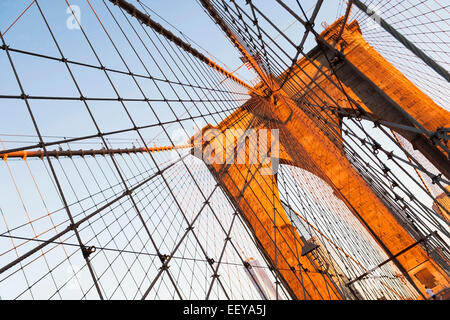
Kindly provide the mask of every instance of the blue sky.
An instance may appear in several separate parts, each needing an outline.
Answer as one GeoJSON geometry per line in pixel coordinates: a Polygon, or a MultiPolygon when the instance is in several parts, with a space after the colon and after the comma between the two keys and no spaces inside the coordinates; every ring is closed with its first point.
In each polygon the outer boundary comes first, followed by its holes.
{"type": "MultiPolygon", "coordinates": [[[[232,71],[241,65],[238,52],[194,0],[146,1],[146,4],[189,36],[232,71]]],[[[96,130],[81,101],[67,101],[31,100],[30,105],[46,141],[53,139],[47,136],[67,137],[95,134],[96,130]]],[[[64,65],[58,62],[12,53],[12,57],[27,94],[39,96],[58,96],[79,97],[78,93],[64,65]]],[[[39,0],[40,4],[60,46],[67,59],[98,65],[96,59],[80,31],[68,29],[66,23],[69,17],[65,0],[39,0]]],[[[58,57],[59,54],[35,5],[34,4],[19,21],[5,36],[6,43],[12,48],[58,57]]],[[[16,99],[0,99],[0,136],[6,148],[37,143],[36,134],[24,102],[16,99]],[[31,135],[26,137],[10,137],[6,134],[31,135]]],[[[85,0],[71,0],[71,4],[81,7],[81,23],[103,64],[109,68],[125,70],[125,68],[85,0]]],[[[132,126],[119,102],[88,102],[102,132],[128,128],[132,126]]],[[[115,97],[114,93],[103,72],[76,66],[70,66],[86,97],[115,97]]],[[[113,22],[101,0],[90,0],[133,72],[142,74],[146,72],[113,22]]],[[[27,169],[22,161],[10,162],[15,176],[32,216],[40,216],[46,210],[40,207],[40,200],[34,189],[27,169]]],[[[0,175],[0,181],[8,181],[8,185],[3,187],[0,206],[14,226],[26,222],[22,214],[15,188],[10,182],[7,169],[3,166],[0,175]]],[[[0,33],[4,31],[32,0],[0,0],[0,33]]],[[[0,51],[0,95],[16,95],[20,93],[4,51],[0,51]]],[[[48,181],[42,191],[49,196],[47,205],[52,209],[61,208],[60,203],[41,161],[30,161],[33,171],[40,181],[48,181]]],[[[258,5],[266,12],[270,12],[271,17],[280,29],[284,30],[294,22],[294,18],[286,15],[273,1],[259,0],[258,5]]],[[[345,1],[325,0],[316,22],[317,30],[322,31],[320,24],[323,20],[331,24],[342,11],[341,4],[345,1]]],[[[140,96],[129,76],[110,74],[122,97],[134,98],[140,96]]],[[[140,103],[130,103],[126,105],[139,126],[156,122],[154,115],[140,103]]],[[[154,98],[160,97],[152,81],[138,80],[149,97],[154,98]]],[[[297,24],[289,28],[285,33],[298,43],[303,35],[303,29],[297,24]]],[[[174,118],[163,104],[154,103],[154,108],[164,122],[174,118]]],[[[163,76],[152,60],[145,57],[146,66],[154,76],[163,76]]],[[[127,26],[123,17],[121,21],[140,52],[145,50],[127,26]]],[[[161,128],[143,130],[144,138],[151,138],[161,133],[161,128]]],[[[248,82],[256,75],[242,68],[238,75],[248,82]]],[[[316,1],[301,0],[308,15],[316,1]]],[[[158,66],[174,81],[176,76],[170,73],[167,66],[162,63],[158,66]]],[[[76,181],[78,196],[86,195],[81,182],[76,181]]],[[[316,43],[310,37],[304,51],[310,50],[316,43]]],[[[117,138],[136,139],[136,133],[128,133],[117,138]]],[[[170,90],[161,85],[167,98],[173,96],[170,90]]],[[[130,140],[115,144],[130,147],[130,140]]],[[[182,108],[174,106],[178,115],[182,114],[182,108]]],[[[152,15],[155,20],[170,28],[156,16],[152,15]]],[[[70,186],[64,181],[63,189],[69,190],[70,186]]],[[[99,147],[97,142],[85,148],[99,147]]],[[[75,196],[69,195],[71,201],[76,201],[75,196]]],[[[286,50],[294,49],[286,45],[286,50]]],[[[74,147],[84,147],[80,143],[74,147]]],[[[167,138],[162,142],[167,144],[167,138]]]]}
{"type": "MultiPolygon", "coordinates": [[[[238,52],[206,14],[196,1],[172,0],[170,1],[145,1],[147,5],[182,31],[232,71],[241,65],[238,52]]],[[[26,93],[30,95],[79,97],[79,95],[64,65],[58,62],[12,53],[13,59],[26,93]]],[[[32,100],[30,104],[43,135],[65,137],[88,135],[97,132],[81,101],[66,101],[32,100]]],[[[80,31],[68,29],[66,23],[69,17],[65,1],[41,0],[39,2],[60,46],[67,59],[98,65],[96,59],[80,31]]],[[[59,54],[35,5],[33,5],[5,36],[6,43],[13,48],[58,57],[59,54]]],[[[1,136],[5,134],[28,135],[36,135],[24,102],[16,99],[0,99],[0,138],[6,148],[28,145],[38,142],[35,137],[17,137],[1,136]]],[[[95,17],[86,0],[71,0],[70,4],[79,6],[81,10],[81,23],[103,64],[108,67],[121,70],[125,68],[95,17]]],[[[74,66],[70,66],[85,96],[92,97],[116,97],[102,71],[74,66]]],[[[130,128],[131,123],[118,102],[91,102],[89,103],[102,131],[130,128]]],[[[136,58],[126,41],[115,26],[101,0],[90,1],[133,72],[145,74],[145,70],[136,58]]],[[[295,19],[291,16],[287,16],[274,2],[259,0],[258,4],[264,12],[269,12],[273,20],[282,31],[290,26],[286,33],[290,38],[299,42],[304,31],[298,23],[291,26],[295,19]]],[[[4,32],[21,12],[28,6],[31,0],[1,0],[0,5],[0,31],[4,32]]],[[[0,95],[19,95],[19,90],[6,56],[2,50],[0,56],[0,95]]],[[[330,24],[343,12],[343,1],[325,0],[316,21],[317,30],[322,31],[320,24],[324,21],[330,24]]],[[[138,125],[143,125],[156,122],[155,116],[139,103],[128,102],[127,106],[138,125]]],[[[140,97],[139,93],[129,77],[110,74],[122,97],[140,97]]],[[[151,81],[138,80],[148,96],[152,98],[161,98],[151,81]]],[[[169,121],[175,118],[162,104],[155,103],[154,107],[162,121],[169,121]]],[[[143,131],[144,138],[149,139],[161,134],[160,127],[143,131]]],[[[243,67],[237,75],[248,82],[256,76],[243,67]]],[[[152,75],[161,76],[160,71],[148,57],[145,62],[152,75]]],[[[131,28],[127,31],[140,53],[144,51],[137,38],[132,36],[131,28]]],[[[300,1],[309,15],[315,1],[300,1]]],[[[158,66],[173,80],[174,77],[163,63],[158,66]]],[[[305,48],[305,52],[316,44],[311,36],[305,48]]],[[[152,13],[152,18],[170,28],[164,21],[152,13]]],[[[136,139],[136,134],[130,133],[119,138],[136,139]]],[[[170,90],[163,90],[166,96],[174,97],[170,90]]],[[[179,108],[176,115],[181,115],[183,110],[179,108]]],[[[295,7],[295,0],[288,1],[295,7]]],[[[167,144],[167,137],[161,144],[167,144]]],[[[294,48],[286,46],[286,51],[294,48]]],[[[130,146],[128,141],[122,146],[130,146]]],[[[267,27],[269,33],[274,30],[267,27]]],[[[90,147],[99,147],[98,143],[90,147]]]]}
{"type": "MultiPolygon", "coordinates": [[[[148,6],[183,32],[211,54],[231,71],[240,66],[239,54],[195,0],[172,0],[170,1],[144,1],[148,6]]],[[[13,59],[26,93],[30,95],[79,97],[78,93],[64,65],[59,62],[12,53],[13,59]]],[[[68,137],[95,134],[96,130],[82,103],[78,101],[31,100],[30,105],[43,135],[48,136],[68,137]]],[[[80,31],[67,29],[68,15],[66,1],[40,0],[39,2],[45,15],[66,58],[76,61],[98,65],[96,59],[80,31]]],[[[13,48],[58,57],[59,54],[35,5],[34,4],[9,31],[5,36],[6,43],[13,48]]],[[[36,137],[17,137],[1,136],[5,134],[26,135],[36,136],[36,133],[25,105],[20,99],[0,99],[0,135],[5,148],[9,148],[37,143],[36,137]]],[[[71,0],[70,4],[79,6],[81,10],[81,23],[102,63],[107,67],[121,70],[125,68],[94,15],[86,0],[71,0]]],[[[96,102],[89,103],[102,132],[128,128],[132,126],[119,102],[96,102]]],[[[90,97],[116,97],[103,72],[82,67],[70,66],[85,96],[90,97]]],[[[101,0],[91,0],[92,5],[114,40],[124,58],[133,72],[142,74],[146,72],[115,25],[101,0]]],[[[272,19],[281,30],[291,27],[285,33],[298,44],[303,34],[303,29],[298,23],[293,25],[294,18],[285,14],[280,6],[271,1],[260,0],[257,5],[265,12],[269,12],[272,19]]],[[[0,31],[4,32],[21,12],[30,4],[31,0],[1,0],[0,5],[0,31]]],[[[19,90],[6,56],[2,50],[0,56],[0,95],[19,95],[19,90]]],[[[345,1],[325,0],[316,21],[317,31],[324,29],[319,25],[324,21],[331,24],[345,9],[342,5],[345,1]]],[[[122,97],[141,97],[135,86],[129,77],[110,73],[111,77],[122,97]]],[[[143,125],[156,122],[155,116],[140,103],[128,102],[127,106],[138,125],[143,125]]],[[[161,103],[154,103],[155,110],[162,121],[173,121],[174,117],[161,103]]],[[[139,80],[141,86],[150,98],[161,98],[151,81],[139,80]]],[[[150,139],[161,134],[161,127],[142,131],[145,139],[150,139]]],[[[153,76],[162,76],[157,66],[148,58],[144,61],[153,76]]],[[[255,77],[254,73],[247,71],[244,66],[237,75],[248,82],[255,77]]],[[[138,52],[144,52],[144,49],[129,27],[126,32],[135,44],[138,52]]],[[[300,1],[309,16],[315,1],[300,1]]],[[[162,62],[159,66],[170,79],[176,79],[162,62]]],[[[316,44],[311,36],[304,47],[306,52],[316,44]]],[[[128,133],[117,138],[137,139],[136,133],[128,133]]],[[[171,29],[168,25],[157,16],[152,14],[152,18],[171,29]]],[[[173,97],[173,93],[161,85],[166,96],[173,97]]],[[[162,135],[163,141],[159,144],[168,144],[167,138],[162,135]]],[[[130,141],[116,144],[129,147],[130,141]]],[[[183,114],[182,108],[178,106],[177,115],[183,114]]],[[[286,1],[296,8],[295,0],[286,1]]],[[[168,127],[169,133],[178,127],[168,127]]],[[[100,147],[97,143],[85,147],[100,147]]],[[[273,32],[273,28],[267,27],[267,32],[273,32]]],[[[293,47],[285,46],[286,50],[293,50],[293,47]]],[[[126,28],[126,22],[122,18],[121,22],[126,28]]],[[[279,37],[279,45],[284,45],[279,37]]],[[[120,17],[116,9],[115,14],[120,17]]]]}
{"type": "MultiPolygon", "coordinates": [[[[223,35],[221,30],[213,23],[196,1],[173,0],[169,1],[146,1],[145,3],[163,17],[173,24],[228,67],[231,72],[241,65],[238,52],[223,35]]],[[[75,97],[79,95],[64,65],[58,62],[12,53],[12,57],[20,78],[27,94],[42,96],[66,96],[75,97]]],[[[79,101],[38,101],[34,100],[29,102],[44,136],[77,136],[96,133],[92,123],[79,101]]],[[[98,65],[96,60],[81,32],[68,29],[66,23],[69,17],[65,1],[40,0],[39,3],[66,58],[76,61],[98,65]]],[[[34,4],[7,33],[4,38],[11,48],[20,49],[51,56],[60,57],[55,45],[36,6],[34,4]]],[[[81,23],[103,64],[108,67],[121,70],[125,69],[95,17],[86,0],[71,0],[70,4],[79,6],[81,10],[81,23]]],[[[13,98],[8,100],[0,99],[0,107],[2,114],[0,121],[0,134],[36,135],[24,102],[13,98]]],[[[115,95],[102,72],[76,66],[70,66],[85,96],[92,97],[114,97],[115,95]]],[[[131,126],[118,103],[108,102],[90,102],[102,131],[114,130],[131,126]]],[[[117,44],[133,72],[145,74],[144,70],[117,29],[105,8],[101,0],[92,0],[91,3],[117,44]]],[[[0,5],[0,32],[4,32],[25,8],[30,4],[32,0],[1,0],[0,5]]],[[[0,95],[16,95],[20,93],[9,62],[5,54],[0,52],[0,95]]],[[[258,5],[272,13],[277,24],[280,29],[291,27],[287,32],[289,36],[300,39],[302,34],[299,26],[291,25],[294,20],[291,16],[287,22],[279,6],[267,1],[259,1],[258,5]]],[[[112,79],[123,97],[134,97],[140,96],[130,78],[111,74],[112,79]]],[[[337,5],[343,1],[326,0],[317,20],[331,23],[337,15],[337,5]]],[[[139,125],[156,122],[154,116],[136,103],[127,103],[139,125]]],[[[142,80],[141,84],[149,97],[161,97],[151,82],[142,80]]],[[[30,144],[22,141],[37,141],[31,138],[14,143],[11,138],[2,137],[6,148],[30,144]]],[[[256,77],[254,73],[247,71],[244,66],[237,75],[248,81],[256,77]]],[[[160,76],[160,72],[153,62],[148,59],[145,61],[152,75],[160,76]]],[[[158,114],[164,121],[174,118],[162,108],[156,104],[158,114]]],[[[306,11],[309,15],[315,1],[302,1],[306,11]]],[[[148,130],[145,138],[150,138],[162,131],[148,130]]],[[[153,18],[169,28],[159,17],[152,15],[153,18]]],[[[134,38],[139,50],[144,51],[138,40],[134,38]]],[[[170,90],[165,90],[164,94],[171,96],[170,90]]],[[[309,41],[309,47],[313,46],[315,42],[309,41]]],[[[165,64],[159,66],[167,71],[165,64]]],[[[169,78],[174,79],[168,71],[169,78]]]]}
{"type": "MultiPolygon", "coordinates": [[[[49,211],[53,212],[61,208],[61,202],[43,161],[11,161],[3,162],[0,172],[0,181],[8,181],[1,188],[0,208],[11,228],[27,222],[28,216],[34,220],[49,211]],[[44,195],[45,203],[39,197],[30,172],[39,184],[40,192],[44,195]],[[12,175],[8,171],[7,163],[11,169],[12,175]],[[20,196],[24,202],[22,206],[20,196]]],[[[232,71],[241,65],[238,53],[195,1],[145,1],[150,7],[193,39],[232,71]]],[[[97,133],[83,105],[78,101],[67,101],[31,100],[30,105],[46,142],[53,139],[47,136],[78,136],[97,133]]],[[[11,53],[26,93],[30,95],[75,97],[79,95],[62,63],[11,53]]],[[[98,65],[86,41],[79,30],[69,30],[65,24],[69,16],[66,12],[67,7],[64,1],[40,0],[40,4],[60,46],[67,59],[98,65]]],[[[32,6],[13,28],[5,35],[6,42],[12,48],[58,57],[60,56],[36,7],[32,6]]],[[[6,148],[29,145],[37,142],[36,135],[24,102],[16,99],[0,99],[0,138],[6,148]],[[11,137],[4,134],[31,135],[26,137],[11,137]]],[[[72,0],[71,4],[81,6],[81,23],[102,62],[107,67],[121,70],[125,69],[85,0],[72,0]]],[[[82,175],[89,183],[85,188],[70,159],[61,159],[66,173],[62,172],[62,166],[55,160],[56,169],[69,204],[99,191],[81,159],[76,160],[82,175]]],[[[131,124],[118,102],[91,102],[89,103],[102,131],[130,128],[131,124]]],[[[75,66],[70,66],[85,96],[92,97],[115,97],[102,72],[75,66]]],[[[144,68],[138,63],[129,46],[114,25],[101,0],[90,0],[133,72],[145,74],[144,68]]],[[[0,55],[0,95],[16,95],[20,93],[4,51],[0,55]]],[[[0,31],[4,32],[30,1],[2,1],[0,3],[0,31]]],[[[140,103],[126,103],[138,125],[155,123],[155,117],[140,103]]],[[[122,97],[139,97],[138,93],[128,77],[110,74],[122,97]]],[[[5,291],[0,293],[4,297],[17,295],[24,282],[19,273],[2,287],[5,291]]],[[[34,281],[48,269],[41,258],[29,268],[27,274],[30,281],[34,281]]],[[[328,22],[332,22],[336,14],[335,1],[326,1],[322,11],[328,22]]],[[[112,196],[105,179],[101,179],[99,168],[93,159],[87,159],[88,163],[96,170],[100,185],[99,189],[106,190],[106,196],[112,196]]],[[[150,81],[139,80],[147,95],[152,98],[160,96],[150,81]]],[[[33,291],[44,296],[47,291],[52,292],[52,282],[40,281],[33,291]]],[[[72,214],[83,214],[93,203],[88,200],[71,207],[72,214]]],[[[53,225],[47,218],[33,223],[37,233],[43,232],[53,225]]],[[[100,158],[100,164],[106,172],[106,177],[112,181],[116,179],[108,161],[100,158]]],[[[154,107],[163,121],[173,118],[162,105],[155,103],[154,107]]],[[[51,214],[56,224],[67,219],[64,209],[51,214]]],[[[56,280],[65,281],[70,274],[64,266],[58,269],[56,280]]],[[[292,24],[293,20],[285,21],[279,10],[277,22],[282,30],[292,24]]],[[[146,62],[153,76],[161,76],[157,66],[147,57],[146,62]]],[[[27,227],[15,231],[14,235],[34,236],[34,231],[27,227]]],[[[150,138],[160,133],[162,128],[143,131],[144,138],[150,138]]],[[[51,265],[57,262],[63,253],[59,247],[56,255],[47,255],[51,265]]],[[[15,255],[14,251],[0,258],[0,266],[12,260],[15,255]]],[[[243,69],[238,75],[249,82],[255,75],[243,69]]],[[[72,144],[73,148],[100,148],[98,142],[91,145],[72,144]]],[[[91,283],[85,269],[80,276],[87,286],[91,283]]],[[[1,249],[10,248],[10,239],[1,239],[1,249]]],[[[18,254],[34,247],[32,243],[19,247],[18,254]]],[[[77,266],[84,266],[80,255],[71,260],[77,266]]],[[[106,263],[96,259],[95,266],[98,273],[106,263]]],[[[137,138],[133,132],[119,137],[130,139],[137,138]]],[[[169,208],[158,210],[159,215],[167,216],[169,208]]],[[[295,25],[287,31],[294,37],[296,30],[295,25]]],[[[70,290],[65,297],[80,297],[70,290]]],[[[140,172],[149,175],[153,171],[153,167],[140,172]]],[[[84,230],[83,239],[89,239],[90,233],[84,230]]],[[[0,232],[5,232],[6,226],[1,222],[0,232]]],[[[127,163],[119,159],[122,168],[126,168],[127,163]]],[[[304,1],[307,10],[312,1],[304,1]]],[[[171,96],[171,92],[166,88],[164,95],[171,96]]],[[[129,147],[130,141],[118,144],[129,147]]],[[[167,67],[162,63],[160,67],[167,71],[167,67]]],[[[224,215],[228,212],[222,207],[221,211],[224,215]]],[[[169,78],[173,80],[174,76],[167,72],[169,78]]],[[[46,232],[42,238],[46,238],[50,235],[46,232]]],[[[23,297],[30,298],[28,291],[23,297]]],[[[162,22],[158,17],[153,16],[155,20],[162,22]]],[[[261,1],[262,6],[269,3],[261,1]]],[[[139,50],[144,49],[138,44],[139,50]]]]}
{"type": "MultiPolygon", "coordinates": [[[[196,1],[174,0],[170,1],[145,1],[148,6],[191,38],[222,64],[232,71],[241,65],[238,52],[206,14],[196,1]]],[[[13,59],[25,90],[28,95],[78,97],[79,95],[63,63],[12,53],[13,59]]],[[[32,108],[44,136],[76,136],[95,133],[95,129],[85,113],[79,110],[80,102],[65,101],[62,109],[60,101],[31,101],[32,108]]],[[[66,58],[77,61],[99,65],[80,31],[67,29],[67,21],[69,17],[65,1],[41,0],[39,3],[66,58]]],[[[37,8],[34,4],[9,31],[5,36],[6,43],[14,48],[56,57],[60,56],[37,8]]],[[[125,68],[85,0],[73,0],[68,3],[81,7],[81,23],[103,64],[108,67],[121,70],[125,68]]],[[[2,100],[0,105],[5,111],[1,120],[0,134],[15,134],[36,135],[23,102],[15,100],[2,100]]],[[[105,78],[103,72],[72,66],[72,70],[85,96],[90,97],[115,97],[112,88],[105,78]]],[[[102,1],[90,1],[133,72],[145,74],[144,70],[110,17],[102,1]]],[[[102,131],[131,127],[130,123],[124,115],[118,103],[91,102],[102,131]]],[[[290,26],[286,32],[289,37],[301,39],[302,30],[298,24],[292,25],[294,18],[284,19],[285,15],[278,6],[268,1],[260,1],[261,7],[271,13],[279,28],[283,30],[290,26]]],[[[0,1],[0,29],[4,32],[31,1],[0,1]]],[[[2,73],[0,80],[0,95],[19,95],[19,90],[5,54],[0,54],[0,66],[2,73]]],[[[112,79],[123,97],[140,97],[139,93],[129,77],[112,74],[112,79]]],[[[321,12],[317,19],[318,25],[323,21],[330,23],[337,17],[339,1],[329,0],[324,2],[321,12]]],[[[152,115],[137,108],[137,104],[129,103],[130,109],[136,111],[135,118],[143,124],[156,121],[152,115]]],[[[149,81],[142,81],[142,85],[149,97],[160,97],[149,81]]],[[[255,78],[255,74],[242,67],[237,75],[248,82],[255,78]]],[[[162,76],[152,61],[146,60],[147,66],[153,76],[162,76]]],[[[311,14],[314,1],[302,1],[307,14],[311,14]]],[[[135,43],[139,52],[144,50],[136,37],[133,39],[131,28],[127,32],[135,43]]],[[[162,119],[170,120],[171,116],[162,111],[158,111],[162,119]]],[[[157,16],[152,14],[152,18],[171,29],[168,25],[157,16]]],[[[307,42],[306,49],[312,48],[315,44],[312,38],[307,42]]],[[[167,68],[161,64],[165,73],[169,74],[167,68]]],[[[166,89],[165,94],[170,96],[170,91],[166,89]]],[[[5,142],[9,148],[12,143],[5,142]]],[[[153,136],[152,131],[147,138],[153,136]]],[[[287,50],[293,49],[286,45],[287,50]]]]}

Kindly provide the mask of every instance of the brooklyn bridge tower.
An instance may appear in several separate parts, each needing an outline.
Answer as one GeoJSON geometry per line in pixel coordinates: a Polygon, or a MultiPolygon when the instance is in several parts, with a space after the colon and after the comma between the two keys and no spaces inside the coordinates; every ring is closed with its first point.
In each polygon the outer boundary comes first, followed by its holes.
{"type": "MultiPolygon", "coordinates": [[[[2,95],[0,100],[20,104],[34,131],[35,143],[8,142],[0,153],[4,161],[0,166],[5,199],[0,205],[5,224],[0,231],[0,288],[10,289],[15,281],[26,285],[8,294],[13,297],[149,298],[203,298],[358,299],[428,299],[427,287],[444,297],[450,284],[449,251],[449,141],[450,115],[448,105],[449,73],[439,58],[439,40],[429,47],[411,34],[442,36],[439,26],[427,27],[442,8],[379,1],[377,9],[369,9],[362,0],[342,2],[341,17],[318,33],[317,23],[324,1],[316,1],[308,11],[298,2],[274,0],[278,13],[295,20],[295,36],[283,29],[266,8],[255,1],[199,0],[203,10],[237,50],[242,62],[257,76],[251,86],[181,32],[165,20],[141,1],[109,0],[98,4],[87,1],[85,24],[79,22],[72,6],[68,8],[80,30],[75,40],[91,57],[66,54],[49,7],[36,0],[27,8],[39,17],[54,53],[45,53],[15,46],[12,33],[2,34],[1,62],[9,68],[8,88],[14,84],[20,93],[2,95]],[[59,64],[47,78],[61,78],[72,86],[75,94],[31,94],[44,88],[27,89],[29,72],[22,67],[35,61],[59,64]],[[42,101],[70,108],[73,121],[64,116],[67,127],[53,125],[42,101]],[[55,273],[62,264],[74,273],[67,281],[55,273]],[[411,25],[418,12],[430,23],[411,25]],[[23,220],[12,216],[15,211],[25,211],[23,220]],[[88,121],[92,131],[81,132],[88,121]],[[85,86],[95,78],[96,88],[85,86]],[[47,280],[47,289],[36,289],[47,280]],[[69,282],[79,289],[67,290],[69,282]]],[[[15,137],[32,137],[19,132],[15,137]]]]}

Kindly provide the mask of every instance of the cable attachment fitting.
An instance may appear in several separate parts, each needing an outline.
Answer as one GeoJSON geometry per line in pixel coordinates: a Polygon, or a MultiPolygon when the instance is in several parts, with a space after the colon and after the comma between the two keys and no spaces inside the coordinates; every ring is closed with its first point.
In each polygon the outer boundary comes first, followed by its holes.
{"type": "Polygon", "coordinates": [[[374,142],[372,146],[373,152],[374,154],[378,154],[380,149],[382,148],[381,144],[375,141],[374,142]]]}
{"type": "Polygon", "coordinates": [[[441,180],[442,176],[441,172],[440,174],[433,176],[432,180],[432,184],[436,184],[441,180]]]}
{"type": "Polygon", "coordinates": [[[169,257],[168,255],[164,254],[159,254],[158,256],[160,260],[163,264],[165,264],[169,257]]]}
{"type": "Polygon", "coordinates": [[[305,29],[309,31],[314,31],[314,27],[315,25],[314,23],[310,21],[306,21],[304,24],[305,29]]]}
{"type": "Polygon", "coordinates": [[[91,254],[95,252],[96,252],[96,247],[94,246],[87,247],[83,246],[82,249],[82,253],[84,258],[87,259],[88,259],[91,254]]]}

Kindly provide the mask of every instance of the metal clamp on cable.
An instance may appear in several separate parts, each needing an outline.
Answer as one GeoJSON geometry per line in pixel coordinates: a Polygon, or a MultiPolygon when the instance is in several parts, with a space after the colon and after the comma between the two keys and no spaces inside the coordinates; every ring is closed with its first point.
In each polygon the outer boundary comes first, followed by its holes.
{"type": "Polygon", "coordinates": [[[92,253],[96,252],[96,248],[95,246],[91,246],[89,247],[82,247],[82,252],[83,256],[85,259],[89,258],[89,257],[92,253]]]}

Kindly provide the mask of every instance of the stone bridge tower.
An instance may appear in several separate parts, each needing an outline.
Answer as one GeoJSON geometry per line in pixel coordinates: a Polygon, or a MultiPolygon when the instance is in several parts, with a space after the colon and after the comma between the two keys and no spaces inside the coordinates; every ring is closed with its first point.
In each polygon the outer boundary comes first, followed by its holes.
{"type": "MultiPolygon", "coordinates": [[[[385,251],[391,257],[417,242],[413,237],[355,169],[343,150],[341,132],[342,118],[334,113],[323,114],[336,123],[338,138],[334,137],[321,127],[316,119],[299,107],[301,103],[313,106],[337,101],[357,117],[366,113],[392,124],[392,128],[404,137],[446,176],[450,177],[449,161],[439,144],[419,133],[403,129],[407,127],[416,128],[421,126],[429,132],[436,132],[441,128],[450,126],[450,114],[439,106],[404,76],[364,40],[357,22],[353,21],[346,26],[341,38],[336,45],[345,58],[339,57],[327,46],[318,46],[298,62],[292,78],[280,88],[283,75],[276,79],[269,79],[270,89],[261,84],[259,89],[273,93],[266,98],[254,96],[239,109],[211,131],[211,126],[204,128],[203,133],[210,132],[209,137],[203,137],[200,153],[224,191],[229,197],[255,235],[257,241],[268,259],[279,271],[279,279],[289,288],[292,295],[299,299],[342,299],[342,293],[327,276],[319,272],[301,273],[300,268],[317,270],[318,266],[307,256],[299,254],[306,244],[291,224],[279,197],[276,170],[271,174],[263,174],[261,164],[250,162],[251,155],[245,146],[256,139],[246,133],[246,129],[278,129],[280,145],[278,151],[280,163],[293,165],[309,171],[327,182],[385,251]],[[237,152],[239,142],[245,149],[242,161],[217,161],[217,150],[223,150],[222,156],[232,149],[237,152]],[[331,78],[335,74],[340,79],[344,90],[339,89],[324,75],[318,72],[317,65],[331,78]],[[226,135],[226,129],[237,129],[243,134],[232,137],[226,135]],[[364,110],[355,113],[354,103],[364,110]]],[[[418,275],[424,270],[436,280],[435,292],[449,286],[449,275],[427,253],[421,246],[417,245],[392,260],[419,292],[425,293],[424,283],[418,275]]],[[[321,34],[331,45],[336,38],[342,22],[342,17],[321,34]]],[[[274,147],[269,139],[267,149],[270,153],[274,147]]]]}

